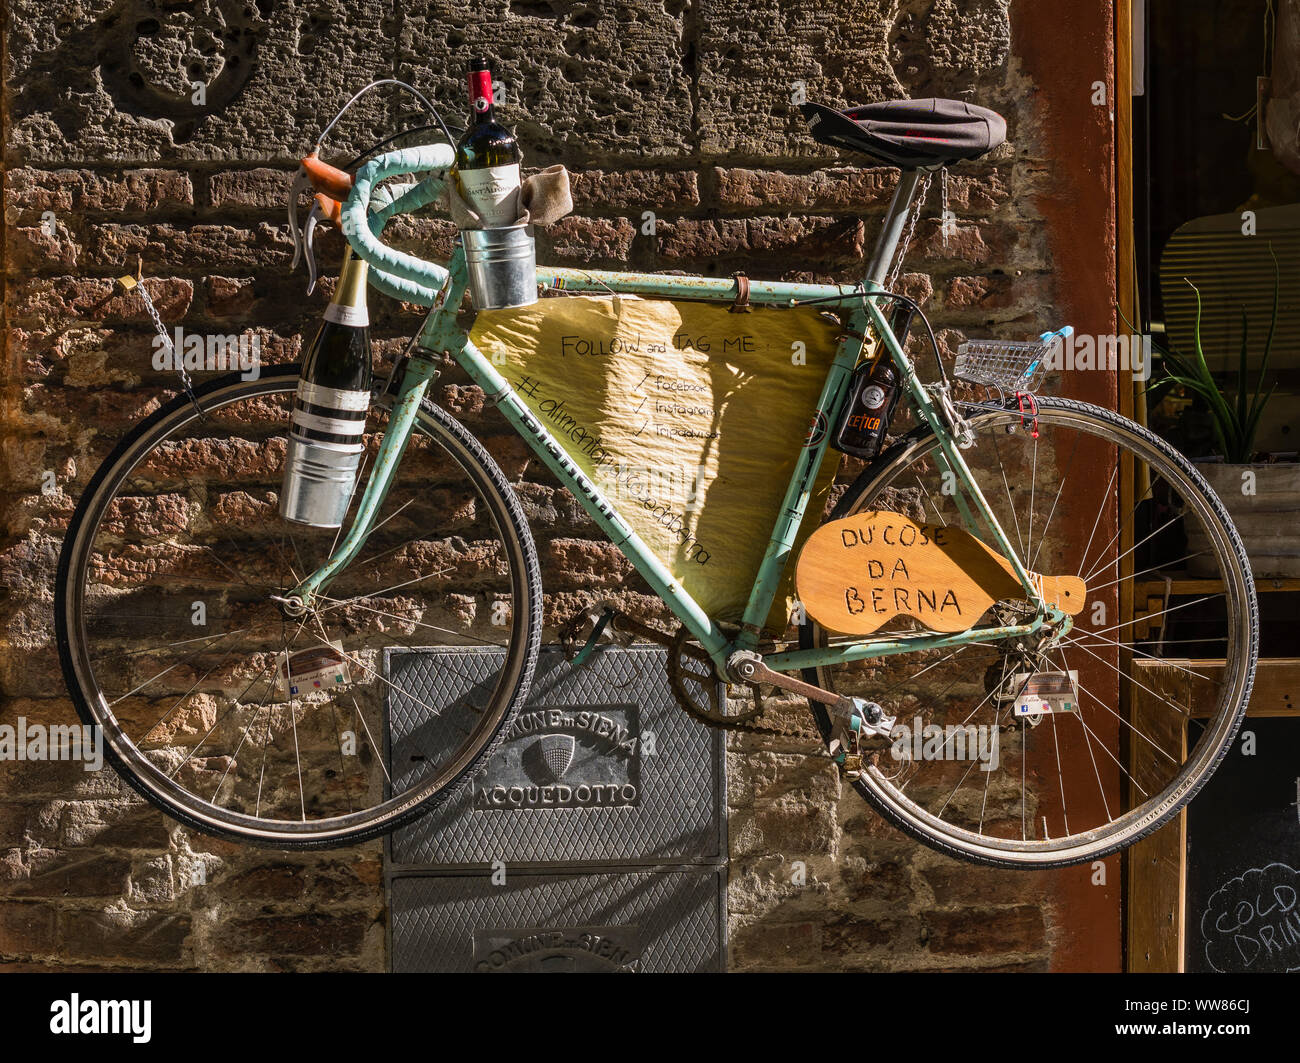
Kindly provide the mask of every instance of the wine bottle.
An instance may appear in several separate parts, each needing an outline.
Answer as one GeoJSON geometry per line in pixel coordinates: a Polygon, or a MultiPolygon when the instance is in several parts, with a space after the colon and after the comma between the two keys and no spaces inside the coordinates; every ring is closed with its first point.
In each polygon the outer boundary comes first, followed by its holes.
{"type": "Polygon", "coordinates": [[[469,128],[456,145],[455,170],[458,190],[463,200],[482,218],[482,228],[498,228],[513,225],[520,215],[519,202],[521,153],[514,135],[494,118],[491,65],[488,59],[476,58],[470,61],[468,76],[471,117],[469,128]]]}
{"type": "Polygon", "coordinates": [[[337,286],[319,329],[304,358],[292,412],[281,501],[281,514],[289,520],[319,527],[340,527],[347,510],[361,456],[371,385],[371,350],[366,293],[367,265],[347,250],[337,286]]]}

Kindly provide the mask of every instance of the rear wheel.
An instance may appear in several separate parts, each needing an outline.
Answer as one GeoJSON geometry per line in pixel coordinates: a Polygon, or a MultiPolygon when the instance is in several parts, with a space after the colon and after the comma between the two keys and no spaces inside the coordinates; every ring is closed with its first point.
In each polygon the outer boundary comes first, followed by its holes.
{"type": "MultiPolygon", "coordinates": [[[[96,473],[78,505],[61,553],[56,588],[57,634],[65,678],[84,721],[102,728],[109,759],[136,790],[174,817],[207,832],[285,849],[343,845],[393,830],[457,790],[495,746],[510,715],[527,694],[540,636],[540,580],[535,548],[511,486],[483,447],[446,413],[427,402],[367,543],[308,613],[286,611],[284,593],[329,557],[340,532],[286,523],[277,510],[286,432],[299,369],[288,365],[268,371],[255,382],[227,376],[198,390],[197,407],[181,397],[135,428],[96,473]],[[284,661],[318,657],[316,673],[286,678],[284,661]],[[387,723],[396,712],[409,722],[399,746],[391,746],[387,723]],[[394,680],[394,653],[422,655],[401,673],[419,680],[394,680]]],[[[364,481],[388,414],[379,402],[370,411],[364,481]]],[[[357,508],[360,488],[354,493],[345,528],[357,508]]]]}
{"type": "MultiPolygon", "coordinates": [[[[1203,785],[1228,749],[1245,711],[1257,658],[1258,610],[1246,552],[1219,499],[1183,455],[1145,429],[1099,407],[1046,397],[1037,402],[1037,429],[1016,410],[978,413],[971,421],[977,444],[963,453],[983,493],[1027,568],[1045,575],[1076,575],[1087,583],[1087,605],[1070,632],[1038,642],[1024,639],[888,657],[808,670],[805,678],[837,693],[867,698],[898,718],[893,735],[865,743],[862,771],[853,784],[891,823],[944,852],[984,864],[1045,868],[1089,861],[1130,845],[1171,818],[1203,785]],[[1078,673],[1073,710],[1019,716],[1014,695],[1032,673],[1078,673]],[[1139,610],[1146,610],[1146,586],[1165,588],[1192,564],[1211,575],[1203,589],[1182,599],[1168,598],[1140,623],[1120,623],[1121,589],[1140,588],[1139,610]],[[1118,501],[1121,467],[1137,486],[1122,512],[1118,501]],[[1206,724],[1199,738],[1190,738],[1187,723],[1195,717],[1206,724]],[[1121,559],[1134,575],[1121,581],[1121,559]]],[[[966,526],[932,432],[918,429],[872,464],[842,498],[829,520],[875,509],[900,512],[923,524],[963,526],[992,547],[988,530],[966,526]]],[[[975,627],[1019,622],[1032,611],[1024,600],[996,602],[975,627]]],[[[852,641],[828,632],[811,620],[801,629],[804,646],[823,646],[852,641]]],[[[899,618],[885,632],[922,631],[914,619],[899,618]]],[[[832,726],[823,705],[811,706],[824,736],[832,726]]]]}

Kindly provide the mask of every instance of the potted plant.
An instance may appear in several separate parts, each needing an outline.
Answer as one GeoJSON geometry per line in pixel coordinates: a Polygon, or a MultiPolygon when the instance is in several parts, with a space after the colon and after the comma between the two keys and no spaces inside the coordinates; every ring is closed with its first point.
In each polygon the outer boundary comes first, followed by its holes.
{"type": "MultiPolygon", "coordinates": [[[[1300,507],[1300,463],[1271,461],[1255,452],[1255,441],[1263,413],[1277,385],[1266,385],[1268,364],[1278,320],[1280,277],[1275,256],[1275,284],[1271,323],[1258,373],[1252,381],[1248,368],[1248,323],[1246,311],[1242,310],[1242,335],[1234,388],[1221,387],[1210,372],[1201,342],[1201,294],[1190,281],[1186,281],[1196,293],[1197,305],[1194,352],[1189,356],[1163,345],[1156,348],[1163,362],[1163,372],[1150,388],[1158,393],[1180,389],[1188,396],[1199,398],[1207,409],[1215,453],[1194,462],[1226,507],[1243,540],[1256,578],[1300,577],[1300,536],[1296,531],[1295,516],[1300,507]]],[[[1213,575],[1213,562],[1200,527],[1188,528],[1188,571],[1194,575],[1213,575]]]]}

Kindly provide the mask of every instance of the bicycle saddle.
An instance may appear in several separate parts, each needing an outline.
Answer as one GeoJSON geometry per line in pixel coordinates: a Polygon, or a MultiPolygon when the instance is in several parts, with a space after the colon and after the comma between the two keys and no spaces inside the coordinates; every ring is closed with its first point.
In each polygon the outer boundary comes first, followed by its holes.
{"type": "Polygon", "coordinates": [[[941,99],[883,101],[840,111],[815,103],[805,103],[801,107],[814,139],[826,145],[865,153],[877,159],[906,169],[933,168],[980,157],[1004,142],[1006,137],[1006,120],[991,110],[960,101],[941,99]]]}

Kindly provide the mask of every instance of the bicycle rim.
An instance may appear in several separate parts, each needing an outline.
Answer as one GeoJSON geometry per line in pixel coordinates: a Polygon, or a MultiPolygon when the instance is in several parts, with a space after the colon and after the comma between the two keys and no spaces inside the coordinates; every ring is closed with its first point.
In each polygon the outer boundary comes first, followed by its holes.
{"type": "MultiPolygon", "coordinates": [[[[499,469],[478,443],[444,413],[427,404],[367,543],[308,619],[287,619],[274,599],[327,557],[339,532],[287,524],[277,515],[283,437],[298,367],[271,369],[255,382],[223,377],[197,392],[204,419],[183,398],[160,411],[130,434],[95,476],[78,506],[60,558],[55,617],[66,679],[85,722],[102,727],[108,757],[138,791],[181,821],[211,833],[289,849],[341,845],[392,830],[458,789],[499,740],[508,714],[526,695],[540,626],[540,592],[535,552],[522,513],[499,469]],[[387,653],[424,653],[457,692],[442,699],[438,682],[399,687],[388,678],[387,653]],[[302,650],[325,659],[292,693],[284,656],[302,650]],[[395,706],[411,723],[399,749],[393,746],[385,724],[395,706]],[[463,650],[487,653],[469,665],[458,659],[463,650]],[[473,681],[453,681],[473,667],[473,681]]],[[[385,411],[375,406],[369,428],[382,428],[385,411]]],[[[368,438],[367,469],[379,443],[374,432],[368,438]]]]}
{"type": "MultiPolygon", "coordinates": [[[[1196,793],[1225,753],[1245,711],[1257,654],[1257,608],[1246,555],[1220,501],[1187,460],[1148,431],[1106,410],[1067,400],[1039,399],[1037,430],[1015,410],[975,416],[977,446],[964,454],[1001,525],[1032,571],[1085,577],[1089,601],[1070,634],[1039,658],[1000,643],[808,671],[819,685],[873,699],[898,718],[894,735],[871,743],[855,788],[893,823],[941,851],[982,863],[1016,867],[1050,867],[1088,861],[1130,845],[1168,820],[1196,793]],[[1170,599],[1142,628],[1120,624],[1120,558],[1127,560],[1137,583],[1158,582],[1185,569],[1193,555],[1203,569],[1212,560],[1221,589],[1185,599],[1170,599]],[[1014,679],[1031,666],[1061,674],[1079,673],[1074,711],[1016,716],[1014,679]],[[1135,469],[1132,508],[1118,511],[1119,469],[1135,469]],[[1187,718],[1204,719],[1205,730],[1192,746],[1183,746],[1187,718]],[[1189,527],[1203,533],[1188,541],[1189,527]]],[[[959,522],[954,495],[945,495],[934,435],[919,430],[904,439],[868,469],[841,500],[831,520],[870,509],[897,511],[934,525],[959,522]]],[[[1007,601],[985,614],[976,627],[1025,616],[1027,603],[1007,601]]],[[[811,622],[802,632],[806,646],[842,641],[811,622]]],[[[825,735],[831,723],[822,708],[812,706],[825,735]]],[[[920,630],[914,621],[898,620],[888,630],[920,630]]]]}

